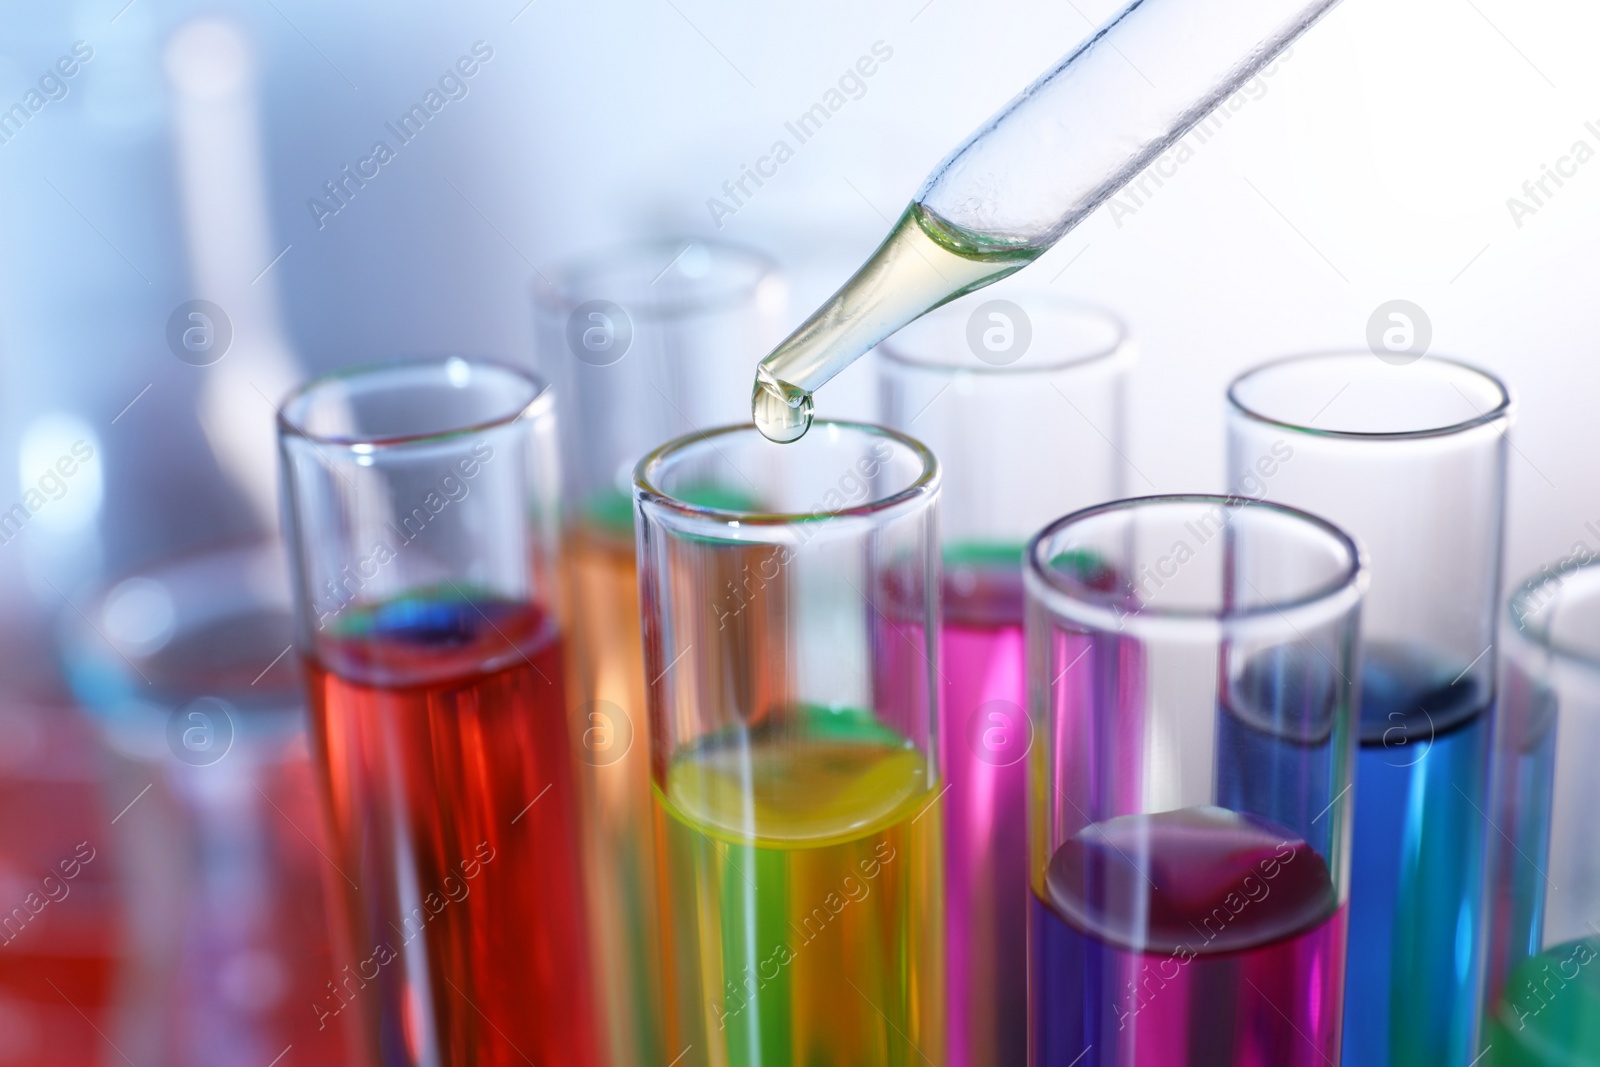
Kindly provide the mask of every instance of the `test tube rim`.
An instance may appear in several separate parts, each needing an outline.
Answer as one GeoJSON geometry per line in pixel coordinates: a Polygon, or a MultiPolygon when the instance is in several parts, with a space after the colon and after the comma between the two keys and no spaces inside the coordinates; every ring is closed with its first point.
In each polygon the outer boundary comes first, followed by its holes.
{"type": "Polygon", "coordinates": [[[910,436],[883,425],[846,420],[815,420],[807,436],[832,428],[886,438],[908,449],[921,465],[921,471],[910,484],[880,499],[828,512],[764,512],[742,511],[694,504],[667,493],[651,480],[651,474],[673,452],[704,442],[715,448],[714,439],[745,433],[761,435],[754,423],[731,424],[685,434],[660,445],[642,457],[634,469],[634,497],[637,507],[654,507],[683,518],[726,526],[783,527],[820,520],[878,519],[912,505],[938,490],[943,472],[937,457],[925,444],[910,436]]]}
{"type": "Polygon", "coordinates": [[[1506,599],[1504,620],[1507,630],[1517,644],[1533,652],[1546,654],[1553,660],[1552,669],[1574,668],[1586,675],[1600,675],[1600,652],[1589,652],[1553,637],[1551,619],[1542,626],[1528,626],[1529,613],[1518,614],[1518,609],[1541,590],[1553,587],[1559,592],[1573,576],[1600,574],[1600,557],[1581,563],[1575,562],[1537,571],[1524,580],[1506,599]]]}
{"type": "Polygon", "coordinates": [[[504,427],[548,411],[554,399],[548,380],[539,374],[497,359],[453,354],[401,358],[357,364],[313,377],[292,390],[278,406],[276,420],[281,438],[305,441],[313,446],[327,446],[367,452],[446,442],[504,427]],[[444,367],[452,360],[460,360],[472,368],[481,368],[510,376],[528,388],[526,399],[491,418],[481,419],[467,425],[422,433],[371,435],[316,434],[306,429],[290,414],[292,410],[311,399],[318,390],[372,375],[395,373],[435,366],[444,367]]]}
{"type": "Polygon", "coordinates": [[[1294,421],[1274,418],[1246,404],[1238,394],[1242,385],[1255,376],[1293,364],[1333,358],[1376,359],[1371,352],[1355,349],[1328,349],[1275,358],[1252,366],[1232,379],[1225,394],[1232,412],[1252,421],[1308,436],[1335,439],[1378,441],[1409,440],[1454,436],[1510,417],[1514,404],[1509,388],[1498,376],[1476,365],[1448,356],[1428,355],[1423,357],[1427,362],[1446,365],[1479,377],[1491,385],[1501,398],[1492,408],[1473,417],[1442,426],[1398,431],[1355,431],[1313,427],[1294,421]]]}
{"type": "Polygon", "coordinates": [[[679,256],[691,245],[700,244],[739,256],[758,269],[748,283],[694,298],[661,303],[618,301],[631,315],[651,321],[665,321],[695,316],[737,306],[770,279],[781,276],[781,269],[775,259],[754,247],[738,242],[714,238],[685,236],[616,243],[549,264],[532,284],[534,302],[538,307],[551,311],[570,311],[596,296],[581,296],[572,292],[567,280],[576,275],[598,271],[599,266],[654,247],[666,252],[676,249],[679,256]]]}
{"type": "Polygon", "coordinates": [[[1343,529],[1313,513],[1275,502],[1221,494],[1160,494],[1118,499],[1078,510],[1051,521],[1029,540],[1025,555],[1025,582],[1030,601],[1037,600],[1053,614],[1102,632],[1174,626],[1181,628],[1204,626],[1247,627],[1260,623],[1297,625],[1297,617],[1337,617],[1364,598],[1369,573],[1366,550],[1343,529]],[[1083,595],[1083,590],[1066,585],[1043,556],[1048,542],[1059,532],[1080,522],[1116,512],[1166,505],[1209,505],[1271,511],[1316,528],[1339,545],[1348,562],[1335,578],[1292,599],[1225,609],[1174,607],[1145,607],[1136,612],[1122,611],[1112,594],[1083,595]]]}
{"type": "MultiPolygon", "coordinates": [[[[1054,298],[1047,294],[1030,292],[1016,295],[1044,299],[1061,308],[1089,312],[1112,325],[1115,337],[1102,348],[1089,354],[1050,362],[1024,365],[1020,362],[1003,366],[989,365],[976,360],[976,365],[956,364],[910,355],[896,340],[912,323],[884,339],[876,348],[878,355],[887,362],[903,368],[945,377],[967,374],[985,377],[1007,377],[1018,378],[1034,375],[1042,376],[1080,368],[1099,367],[1112,371],[1132,360],[1134,347],[1131,332],[1125,320],[1110,309],[1093,302],[1068,297],[1054,298]]],[[[915,321],[922,322],[932,317],[951,313],[958,299],[929,312],[915,321]]]]}

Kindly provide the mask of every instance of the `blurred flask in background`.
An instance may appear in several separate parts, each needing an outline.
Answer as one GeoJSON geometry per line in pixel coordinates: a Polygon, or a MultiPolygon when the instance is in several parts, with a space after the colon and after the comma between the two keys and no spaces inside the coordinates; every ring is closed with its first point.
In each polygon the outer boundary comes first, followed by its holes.
{"type": "Polygon", "coordinates": [[[278,529],[274,408],[302,376],[280,318],[276,279],[270,267],[278,250],[271,233],[255,101],[256,73],[253,50],[242,28],[226,19],[203,17],[184,23],[172,34],[164,54],[173,105],[173,133],[191,283],[207,300],[190,302],[181,313],[174,354],[204,369],[197,411],[209,445],[222,472],[247,503],[258,530],[274,535],[278,529]]]}
{"type": "Polygon", "coordinates": [[[60,646],[73,690],[97,721],[111,753],[104,779],[107,806],[118,810],[113,836],[122,857],[124,948],[117,1017],[107,1036],[132,1063],[261,1067],[293,1045],[296,1064],[331,1065],[348,1061],[338,1025],[319,1025],[318,1007],[344,977],[330,951],[322,881],[341,877],[324,858],[323,832],[305,740],[302,682],[291,644],[288,579],[277,548],[251,544],[183,558],[118,581],[64,626],[60,646]]]}
{"type": "Polygon", "coordinates": [[[25,582],[38,604],[51,613],[145,561],[208,541],[243,535],[258,525],[221,472],[194,414],[206,368],[179,360],[166,340],[169,316],[196,295],[184,242],[184,215],[174,169],[170,90],[163,73],[163,49],[184,13],[135,3],[112,22],[120,4],[84,3],[32,8],[9,15],[0,43],[0,97],[9,104],[49,75],[57,95],[1,143],[0,193],[8,207],[0,254],[0,469],[17,476],[0,479],[0,510],[11,509],[7,536],[19,542],[0,561],[9,582],[25,582]],[[80,472],[57,483],[48,474],[60,457],[87,454],[80,472]]]}
{"type": "Polygon", "coordinates": [[[658,926],[655,857],[651,825],[648,725],[633,532],[632,472],[645,453],[684,433],[747,420],[749,369],[781,334],[786,303],[785,282],[765,256],[722,242],[679,240],[635,244],[545,270],[536,292],[537,362],[559,395],[566,506],[564,545],[569,584],[573,708],[571,712],[584,792],[594,942],[598,947],[611,1064],[667,1063],[681,1050],[664,1048],[656,948],[658,926]]]}
{"type": "Polygon", "coordinates": [[[510,353],[528,344],[524,293],[535,272],[505,242],[528,247],[529,171],[514,168],[499,142],[521,98],[511,51],[531,24],[479,2],[396,14],[372,5],[253,4],[238,0],[157,4],[77,0],[9,13],[0,32],[0,98],[8,107],[48,77],[52,99],[0,142],[0,194],[7,206],[0,234],[0,513],[17,504],[59,456],[58,438],[92,447],[98,496],[88,509],[76,481],[25,523],[33,528],[62,510],[49,537],[24,529],[18,550],[0,552],[0,589],[15,586],[52,614],[116,576],[206,545],[276,532],[272,420],[300,361],[318,371],[420,346],[510,353]],[[479,37],[496,54],[457,102],[333,220],[319,227],[306,205],[388,134],[384,127],[427,93],[479,37]]]}

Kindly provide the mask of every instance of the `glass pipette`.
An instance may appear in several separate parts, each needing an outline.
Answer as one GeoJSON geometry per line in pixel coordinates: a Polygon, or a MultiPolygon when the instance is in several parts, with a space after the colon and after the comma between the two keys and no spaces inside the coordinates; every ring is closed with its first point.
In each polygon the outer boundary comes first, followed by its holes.
{"type": "Polygon", "coordinates": [[[1134,0],[993,116],[936,168],[881,245],[853,277],[759,364],[752,396],[753,419],[766,437],[783,443],[801,438],[810,426],[814,391],[891,333],[927,311],[1015,272],[1041,255],[1293,42],[1339,0],[1134,0]]]}

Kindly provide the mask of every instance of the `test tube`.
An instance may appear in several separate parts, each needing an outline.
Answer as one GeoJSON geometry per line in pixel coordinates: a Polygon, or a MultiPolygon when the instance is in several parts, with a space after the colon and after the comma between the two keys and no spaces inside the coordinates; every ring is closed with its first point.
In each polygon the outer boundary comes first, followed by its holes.
{"type": "Polygon", "coordinates": [[[1510,398],[1499,380],[1468,365],[1431,357],[1399,366],[1363,351],[1290,358],[1248,371],[1230,386],[1228,469],[1232,491],[1301,507],[1334,521],[1360,540],[1370,554],[1372,577],[1363,631],[1361,716],[1345,1044],[1353,1063],[1373,1066],[1426,1064],[1465,1067],[1474,1057],[1480,987],[1488,765],[1495,657],[1490,654],[1500,579],[1510,398]]]}
{"type": "Polygon", "coordinates": [[[308,672],[313,746],[320,768],[343,897],[344,948],[354,962],[329,991],[359,1019],[370,1063],[598,1063],[558,604],[558,478],[552,394],[542,382],[507,366],[452,357],[355,369],[313,381],[288,399],[278,417],[296,612],[296,644],[308,672]]]}
{"type": "Polygon", "coordinates": [[[1339,1062],[1350,822],[1357,636],[1364,575],[1359,549],[1342,531],[1301,511],[1229,497],[1175,496],[1125,500],[1084,510],[1050,524],[1029,544],[1025,574],[1032,744],[1030,758],[1030,1064],[1093,1067],[1320,1067],[1339,1062]]]}
{"type": "Polygon", "coordinates": [[[924,446],[891,430],[829,421],[795,445],[775,445],[750,426],[724,428],[675,440],[642,460],[635,482],[646,669],[653,734],[651,769],[659,839],[664,918],[659,982],[668,998],[673,1055],[691,1046],[702,1062],[765,1067],[802,1063],[943,1064],[942,831],[937,747],[938,603],[937,463],[924,446]]]}
{"type": "Polygon", "coordinates": [[[1501,684],[1494,754],[1494,817],[1487,996],[1481,1045],[1485,1067],[1556,1067],[1600,1062],[1600,834],[1594,821],[1600,806],[1600,781],[1594,770],[1600,755],[1600,568],[1591,545],[1579,541],[1567,558],[1532,577],[1511,597],[1501,628],[1501,684]]]}
{"type": "Polygon", "coordinates": [[[883,422],[917,437],[941,457],[943,585],[941,755],[948,790],[945,795],[947,1044],[951,1067],[1026,1064],[1027,1010],[1026,680],[1023,620],[1022,558],[1027,539],[1055,516],[1124,496],[1123,391],[1132,349],[1123,325],[1103,310],[1039,292],[991,290],[946,306],[904,328],[879,347],[878,369],[883,422]]]}
{"type": "Polygon", "coordinates": [[[537,364],[560,395],[565,508],[563,538],[569,597],[572,728],[580,741],[579,783],[586,809],[584,843],[591,873],[590,918],[611,1062],[619,1067],[671,1061],[662,1040],[660,988],[652,976],[658,924],[649,776],[650,747],[633,534],[632,471],[646,452],[684,433],[743,420],[748,403],[743,382],[750,358],[777,338],[785,301],[783,279],[765,256],[722,242],[679,240],[633,244],[545,269],[536,293],[537,364]]]}
{"type": "Polygon", "coordinates": [[[632,470],[645,453],[684,433],[743,420],[748,410],[748,386],[742,381],[754,353],[781,330],[787,289],[774,264],[761,254],[736,245],[697,239],[638,243],[573,260],[548,269],[535,289],[537,366],[562,399],[561,439],[565,496],[576,523],[595,534],[632,542],[632,470]]]}

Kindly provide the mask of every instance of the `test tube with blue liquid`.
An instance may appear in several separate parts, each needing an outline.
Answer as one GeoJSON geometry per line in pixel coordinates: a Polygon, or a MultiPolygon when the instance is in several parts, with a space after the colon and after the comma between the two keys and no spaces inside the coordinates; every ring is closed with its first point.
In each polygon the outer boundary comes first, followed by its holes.
{"type": "MultiPolygon", "coordinates": [[[[1488,802],[1488,761],[1494,681],[1494,616],[1499,589],[1510,398],[1497,378],[1469,366],[1435,357],[1398,365],[1364,351],[1314,355],[1267,364],[1238,377],[1229,390],[1229,481],[1233,492],[1305,508],[1350,530],[1370,554],[1371,586],[1364,621],[1345,1042],[1348,1062],[1367,1067],[1467,1067],[1475,1055],[1488,802]]],[[[1238,782],[1241,797],[1277,786],[1260,780],[1238,782]]],[[[1241,739],[1255,738],[1256,725],[1242,720],[1231,726],[1241,739]]]]}

